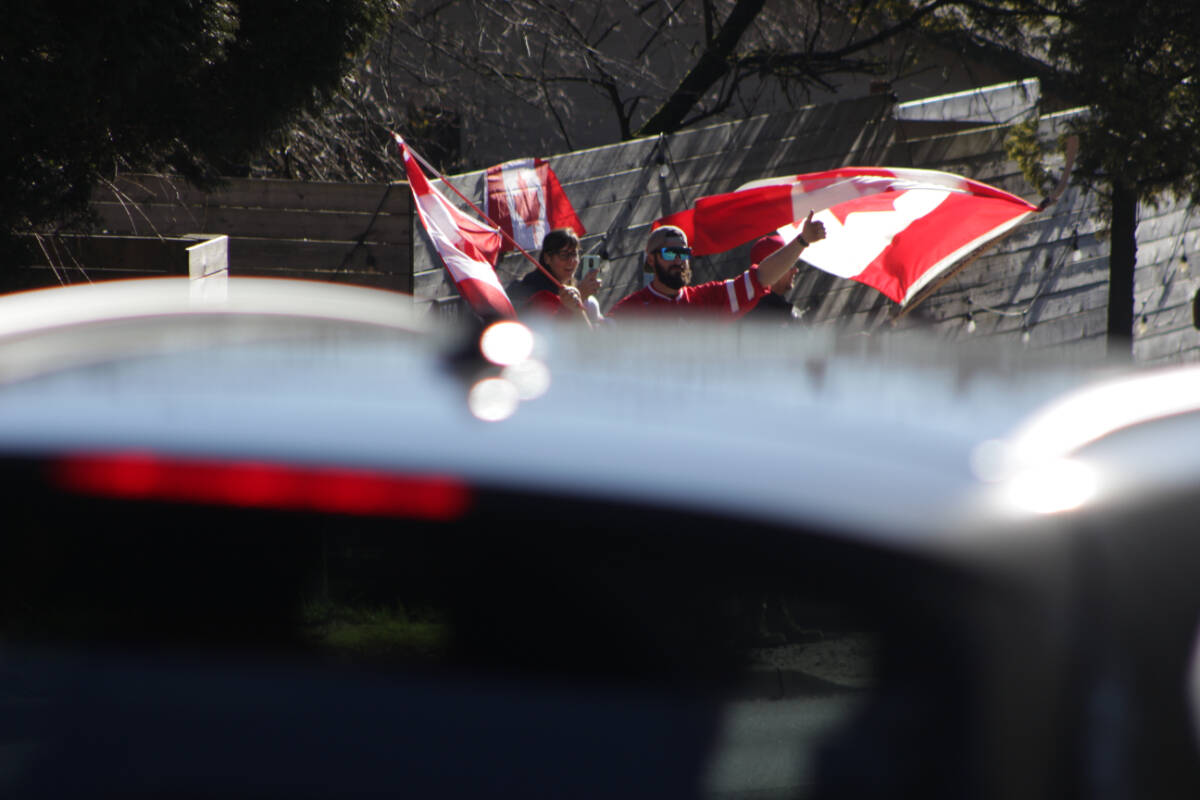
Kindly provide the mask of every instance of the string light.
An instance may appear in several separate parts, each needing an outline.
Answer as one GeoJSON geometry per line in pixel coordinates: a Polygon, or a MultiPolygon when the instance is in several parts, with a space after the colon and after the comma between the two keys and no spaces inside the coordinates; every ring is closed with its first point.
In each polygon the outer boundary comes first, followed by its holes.
{"type": "Polygon", "coordinates": [[[992,307],[978,303],[967,297],[965,299],[968,309],[964,317],[967,334],[973,333],[978,329],[976,315],[980,312],[986,312],[1005,317],[1021,317],[1021,342],[1029,343],[1031,336],[1031,324],[1029,320],[1029,315],[1034,301],[1030,301],[1029,305],[1022,308],[1009,310],[992,307]]]}

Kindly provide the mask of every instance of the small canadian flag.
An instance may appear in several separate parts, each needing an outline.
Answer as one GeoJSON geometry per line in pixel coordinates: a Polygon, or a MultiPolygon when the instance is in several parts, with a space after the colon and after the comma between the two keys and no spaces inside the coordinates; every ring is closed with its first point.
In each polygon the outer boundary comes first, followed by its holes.
{"type": "MultiPolygon", "coordinates": [[[[546,161],[536,158],[524,158],[491,167],[486,171],[486,208],[488,216],[523,249],[530,251],[538,250],[546,233],[556,228],[571,228],[581,237],[587,232],[577,216],[557,177],[546,161]]],[[[502,250],[517,249],[506,239],[502,250]]]]}

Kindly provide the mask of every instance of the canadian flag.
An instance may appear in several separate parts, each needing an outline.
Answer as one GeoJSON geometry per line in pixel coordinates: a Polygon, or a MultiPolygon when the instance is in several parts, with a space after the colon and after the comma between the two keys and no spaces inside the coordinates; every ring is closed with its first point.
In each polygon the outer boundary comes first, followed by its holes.
{"type": "Polygon", "coordinates": [[[401,136],[393,135],[401,151],[407,176],[421,222],[455,283],[461,296],[477,315],[485,319],[498,317],[515,318],[516,313],[497,277],[494,268],[501,242],[501,235],[497,229],[480,223],[453,206],[431,185],[401,136]]]}
{"type": "MultiPolygon", "coordinates": [[[[524,250],[538,250],[544,237],[552,229],[571,228],[582,237],[586,232],[561,186],[557,177],[546,161],[535,158],[525,158],[490,167],[486,172],[486,207],[488,216],[524,250]]],[[[517,249],[506,238],[502,251],[517,249]]]]}
{"type": "Polygon", "coordinates": [[[751,182],[728,194],[700,198],[693,208],[658,220],[654,225],[671,224],[686,230],[695,255],[723,252],[778,229],[790,240],[810,211],[825,225],[826,238],[804,250],[803,260],[825,271],[872,286],[897,303],[906,304],[933,280],[976,249],[1015,227],[1038,207],[992,186],[949,173],[921,169],[848,167],[830,171],[751,182]]]}

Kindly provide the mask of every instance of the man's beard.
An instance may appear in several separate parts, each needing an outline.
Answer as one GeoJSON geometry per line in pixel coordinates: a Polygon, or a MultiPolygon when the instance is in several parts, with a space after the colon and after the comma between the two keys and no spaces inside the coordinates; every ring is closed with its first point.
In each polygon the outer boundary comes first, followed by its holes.
{"type": "Polygon", "coordinates": [[[655,261],[655,274],[660,283],[676,291],[690,284],[691,274],[690,262],[682,261],[682,268],[678,271],[673,270],[660,260],[655,261]]]}

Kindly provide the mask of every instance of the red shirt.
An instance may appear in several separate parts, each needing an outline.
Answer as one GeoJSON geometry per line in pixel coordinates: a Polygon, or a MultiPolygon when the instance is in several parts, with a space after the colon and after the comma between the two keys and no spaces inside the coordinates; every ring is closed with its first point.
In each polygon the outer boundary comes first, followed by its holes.
{"type": "Polygon", "coordinates": [[[547,290],[537,292],[530,297],[525,307],[527,311],[553,316],[557,316],[565,310],[565,308],[558,295],[547,290]]]}
{"type": "Polygon", "coordinates": [[[737,277],[682,288],[676,297],[668,297],[656,291],[650,285],[624,298],[610,310],[609,315],[651,309],[673,308],[690,315],[696,312],[726,314],[735,318],[741,316],[755,306],[760,298],[769,293],[770,289],[760,284],[756,264],[737,277]]]}

